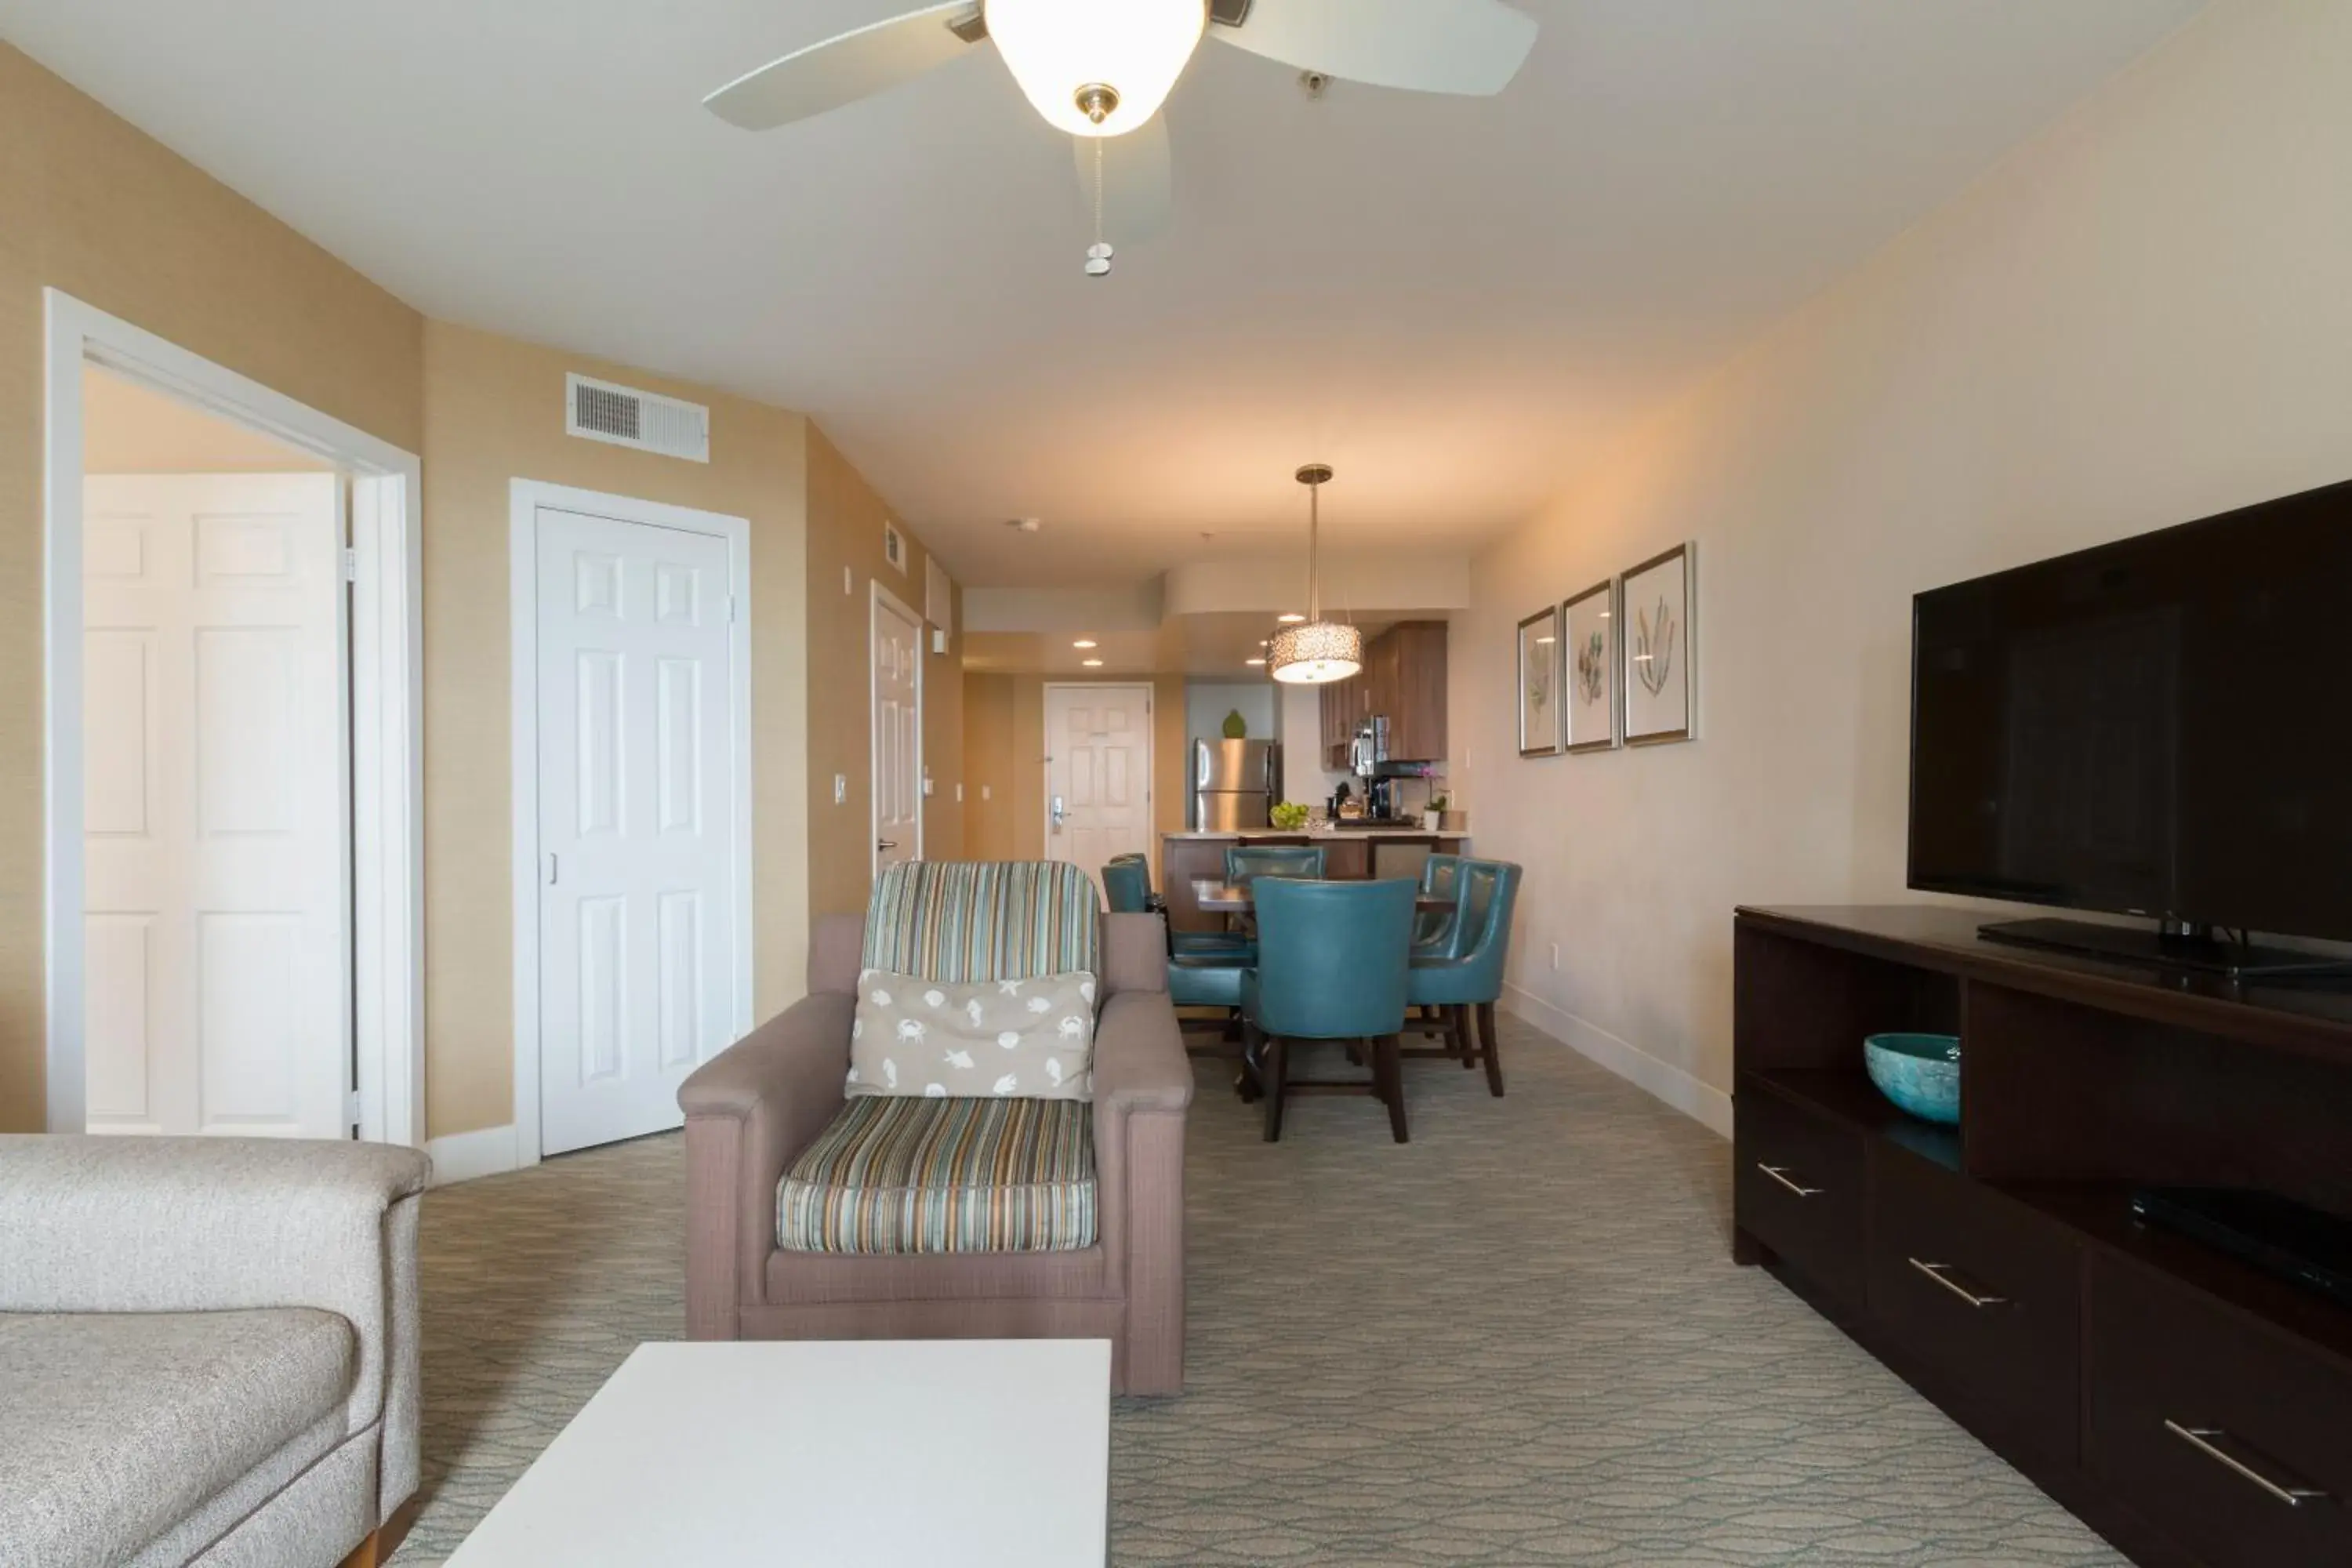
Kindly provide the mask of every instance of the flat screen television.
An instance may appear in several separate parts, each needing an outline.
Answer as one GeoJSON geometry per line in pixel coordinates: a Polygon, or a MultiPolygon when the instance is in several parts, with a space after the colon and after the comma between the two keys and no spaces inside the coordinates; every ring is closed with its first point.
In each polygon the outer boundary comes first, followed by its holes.
{"type": "Polygon", "coordinates": [[[2249,931],[2352,941],[2352,482],[2283,499],[1921,594],[1915,598],[1908,883],[1916,889],[2156,919],[2155,931],[2038,920],[1986,928],[1985,935],[2247,973],[2318,964],[2327,956],[2249,947],[2249,931]]]}

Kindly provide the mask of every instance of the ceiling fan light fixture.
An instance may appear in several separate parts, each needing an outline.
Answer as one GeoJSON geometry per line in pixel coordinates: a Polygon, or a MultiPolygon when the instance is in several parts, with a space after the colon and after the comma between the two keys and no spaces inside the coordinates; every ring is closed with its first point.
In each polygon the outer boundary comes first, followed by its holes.
{"type": "Polygon", "coordinates": [[[1162,106],[1201,40],[1208,14],[1203,0],[984,0],[987,28],[1013,76],[1039,114],[1056,128],[1082,137],[1115,136],[1141,126],[1162,106]]]}

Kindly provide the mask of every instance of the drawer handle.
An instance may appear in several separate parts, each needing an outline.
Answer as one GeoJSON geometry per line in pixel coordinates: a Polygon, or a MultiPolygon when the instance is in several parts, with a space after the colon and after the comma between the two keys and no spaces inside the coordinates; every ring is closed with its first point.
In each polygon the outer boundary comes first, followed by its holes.
{"type": "Polygon", "coordinates": [[[2163,1425],[2176,1436],[2289,1507],[2299,1507],[2307,1501],[2326,1500],[2327,1493],[2290,1479],[2283,1482],[2272,1479],[2218,1445],[2231,1441],[2228,1433],[2215,1428],[2188,1426],[2168,1418],[2163,1425]]]}
{"type": "Polygon", "coordinates": [[[1914,1257],[1906,1259],[1912,1268],[1962,1300],[1972,1309],[1980,1309],[2009,1304],[2007,1299],[1972,1290],[1954,1278],[1949,1265],[1925,1261],[1914,1257]]]}
{"type": "Polygon", "coordinates": [[[1786,1168],[1758,1162],[1757,1168],[1775,1182],[1798,1197],[1808,1197],[1821,1194],[1822,1189],[1804,1185],[1790,1177],[1786,1168]]]}

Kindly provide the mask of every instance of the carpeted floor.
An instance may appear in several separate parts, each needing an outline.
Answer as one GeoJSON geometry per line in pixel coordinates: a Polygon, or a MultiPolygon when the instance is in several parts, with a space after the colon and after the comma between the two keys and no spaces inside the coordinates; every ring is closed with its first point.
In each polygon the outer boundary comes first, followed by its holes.
{"type": "MultiPolygon", "coordinates": [[[[1332,1097],[1296,1101],[1284,1142],[1262,1144],[1255,1120],[1206,1065],[1192,1119],[1189,1391],[1177,1401],[1120,1401],[1112,1427],[1113,1562],[1125,1566],[1576,1564],[1582,1568],[1864,1563],[1893,1568],[2108,1568],[2121,1558],[1763,1274],[1727,1260],[1728,1149],[1711,1133],[1559,1047],[1505,1020],[1510,1096],[1493,1101],[1479,1077],[1438,1061],[1407,1064],[1413,1142],[1394,1146],[1373,1100],[1332,1097]]],[[[433,1192],[424,1210],[425,1505],[396,1568],[440,1562],[636,1342],[681,1334],[681,1146],[674,1134],[555,1160],[536,1169],[433,1192]]]]}

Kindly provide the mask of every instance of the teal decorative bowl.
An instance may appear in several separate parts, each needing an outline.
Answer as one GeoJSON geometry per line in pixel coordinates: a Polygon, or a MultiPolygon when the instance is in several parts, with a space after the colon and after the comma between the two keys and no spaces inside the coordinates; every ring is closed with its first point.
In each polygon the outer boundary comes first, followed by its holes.
{"type": "Polygon", "coordinates": [[[1895,1105],[1911,1115],[1943,1125],[1957,1125],[1960,1121],[1959,1039],[1955,1036],[1922,1033],[1881,1033],[1867,1037],[1864,1042],[1866,1071],[1873,1083],[1895,1105]]]}

